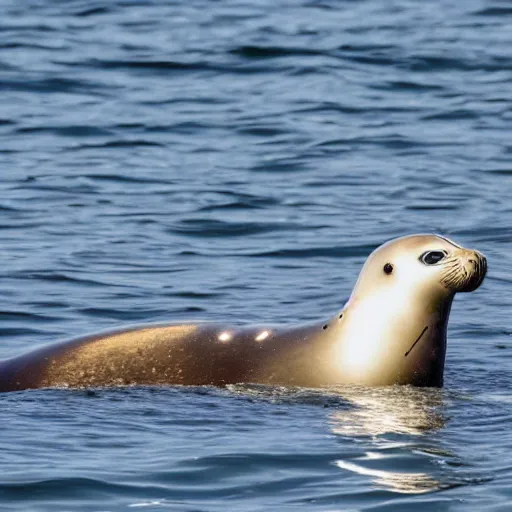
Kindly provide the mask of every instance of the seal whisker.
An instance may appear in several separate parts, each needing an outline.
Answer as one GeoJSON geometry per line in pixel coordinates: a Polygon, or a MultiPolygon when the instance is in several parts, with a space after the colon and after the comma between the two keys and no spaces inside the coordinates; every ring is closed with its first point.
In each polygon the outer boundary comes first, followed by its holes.
{"type": "Polygon", "coordinates": [[[455,261],[454,264],[449,267],[442,275],[442,283],[449,287],[457,282],[460,277],[460,266],[455,261]]]}

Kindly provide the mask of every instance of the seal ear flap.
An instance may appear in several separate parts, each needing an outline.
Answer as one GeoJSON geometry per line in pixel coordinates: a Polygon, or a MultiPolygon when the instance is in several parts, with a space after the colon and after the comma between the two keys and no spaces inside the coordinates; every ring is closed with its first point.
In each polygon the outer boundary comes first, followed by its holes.
{"type": "Polygon", "coordinates": [[[393,272],[394,266],[390,263],[389,262],[384,265],[383,270],[385,274],[389,275],[393,272]]]}

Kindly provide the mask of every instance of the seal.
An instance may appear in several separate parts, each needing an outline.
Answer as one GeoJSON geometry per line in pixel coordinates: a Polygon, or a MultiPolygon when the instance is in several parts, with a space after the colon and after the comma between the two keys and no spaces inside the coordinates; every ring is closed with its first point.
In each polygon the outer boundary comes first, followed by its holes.
{"type": "Polygon", "coordinates": [[[47,387],[95,387],[129,385],[210,385],[221,386],[233,383],[252,383],[316,387],[347,384],[374,386],[398,384],[442,387],[448,320],[453,297],[458,292],[470,292],[478,288],[485,277],[487,266],[486,258],[477,251],[466,249],[441,236],[420,234],[403,237],[385,243],[367,258],[347,304],[331,320],[306,325],[245,327],[217,324],[176,324],[143,326],[89,336],[49,345],[17,357],[0,362],[0,392],[47,387]]]}

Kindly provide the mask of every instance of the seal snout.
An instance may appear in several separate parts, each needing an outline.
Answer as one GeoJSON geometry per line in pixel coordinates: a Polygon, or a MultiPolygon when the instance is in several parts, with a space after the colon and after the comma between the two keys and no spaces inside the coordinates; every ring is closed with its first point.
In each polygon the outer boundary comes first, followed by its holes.
{"type": "Polygon", "coordinates": [[[467,255],[467,262],[466,267],[468,266],[473,267],[469,269],[469,278],[466,286],[461,291],[466,292],[470,292],[476,290],[480,286],[484,279],[487,271],[487,261],[484,255],[476,251],[466,251],[470,254],[467,255]]]}
{"type": "Polygon", "coordinates": [[[487,261],[484,255],[477,251],[460,248],[446,263],[442,277],[442,282],[447,288],[451,288],[456,292],[471,292],[475,290],[480,286],[484,279],[487,271],[487,261]]]}

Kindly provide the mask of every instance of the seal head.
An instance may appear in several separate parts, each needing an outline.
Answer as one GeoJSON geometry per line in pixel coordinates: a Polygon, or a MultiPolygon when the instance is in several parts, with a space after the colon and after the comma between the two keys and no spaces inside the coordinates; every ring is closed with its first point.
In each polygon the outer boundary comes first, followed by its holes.
{"type": "Polygon", "coordinates": [[[346,382],[370,385],[383,385],[397,383],[438,386],[442,384],[446,345],[447,324],[453,298],[456,292],[470,292],[479,287],[485,277],[487,266],[485,257],[479,252],[464,248],[444,237],[437,235],[411,235],[385,243],[371,254],[362,269],[349,301],[341,313],[338,342],[336,346],[338,370],[346,382]]]}

